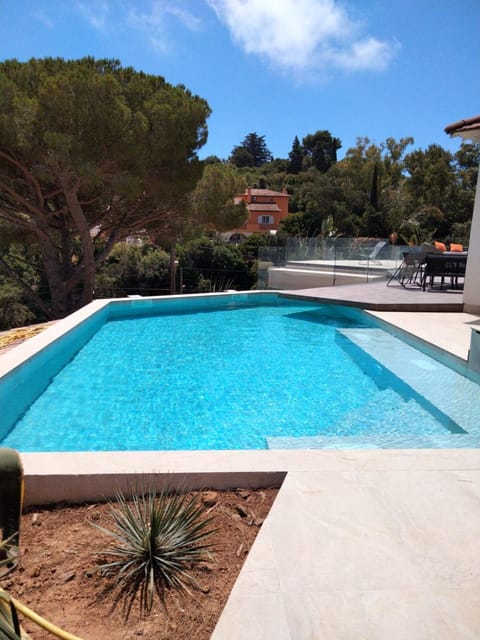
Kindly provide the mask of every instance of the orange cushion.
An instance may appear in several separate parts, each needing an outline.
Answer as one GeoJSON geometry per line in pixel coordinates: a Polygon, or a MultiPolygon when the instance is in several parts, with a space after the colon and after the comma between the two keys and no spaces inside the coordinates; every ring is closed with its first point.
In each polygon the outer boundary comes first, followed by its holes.
{"type": "Polygon", "coordinates": [[[450,246],[449,248],[451,252],[462,252],[463,250],[463,245],[461,244],[450,244],[450,246]]]}
{"type": "Polygon", "coordinates": [[[434,241],[434,244],[435,248],[440,250],[441,251],[446,251],[446,246],[445,244],[440,242],[434,241]]]}

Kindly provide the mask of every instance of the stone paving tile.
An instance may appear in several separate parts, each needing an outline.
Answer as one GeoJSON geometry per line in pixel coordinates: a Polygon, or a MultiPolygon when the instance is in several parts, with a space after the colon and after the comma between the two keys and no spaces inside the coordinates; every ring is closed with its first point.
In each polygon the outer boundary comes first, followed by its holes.
{"type": "Polygon", "coordinates": [[[454,311],[459,312],[463,311],[463,292],[458,290],[430,290],[424,291],[418,287],[406,289],[400,285],[386,286],[385,280],[353,285],[346,285],[286,291],[282,292],[285,296],[341,304],[379,311],[383,310],[410,311],[454,311]]]}

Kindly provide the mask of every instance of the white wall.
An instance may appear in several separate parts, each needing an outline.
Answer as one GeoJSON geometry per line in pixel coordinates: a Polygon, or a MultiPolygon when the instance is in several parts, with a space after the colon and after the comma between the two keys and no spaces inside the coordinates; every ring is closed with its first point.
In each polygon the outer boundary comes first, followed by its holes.
{"type": "Polygon", "coordinates": [[[464,288],[464,311],[468,313],[480,314],[480,172],[479,170],[476,192],[468,250],[468,256],[464,288]]]}

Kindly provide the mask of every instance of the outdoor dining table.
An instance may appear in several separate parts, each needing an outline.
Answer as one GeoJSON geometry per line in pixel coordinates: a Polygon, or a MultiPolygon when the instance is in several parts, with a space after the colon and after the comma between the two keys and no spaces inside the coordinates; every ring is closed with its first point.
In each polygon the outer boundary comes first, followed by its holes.
{"type": "Polygon", "coordinates": [[[434,284],[435,278],[441,278],[441,288],[444,284],[445,278],[450,278],[450,284],[452,288],[458,288],[458,278],[463,278],[465,275],[468,252],[456,252],[446,251],[439,254],[426,254],[425,261],[423,265],[421,274],[423,291],[425,291],[428,281],[431,288],[434,284]]]}

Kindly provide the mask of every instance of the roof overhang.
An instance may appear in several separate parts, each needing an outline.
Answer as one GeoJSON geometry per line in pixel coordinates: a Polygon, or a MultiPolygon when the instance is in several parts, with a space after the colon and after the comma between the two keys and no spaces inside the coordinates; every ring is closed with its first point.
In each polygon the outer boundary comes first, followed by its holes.
{"type": "Polygon", "coordinates": [[[466,119],[450,124],[445,127],[445,132],[452,137],[460,137],[466,140],[469,140],[475,143],[480,143],[480,115],[466,119]]]}

